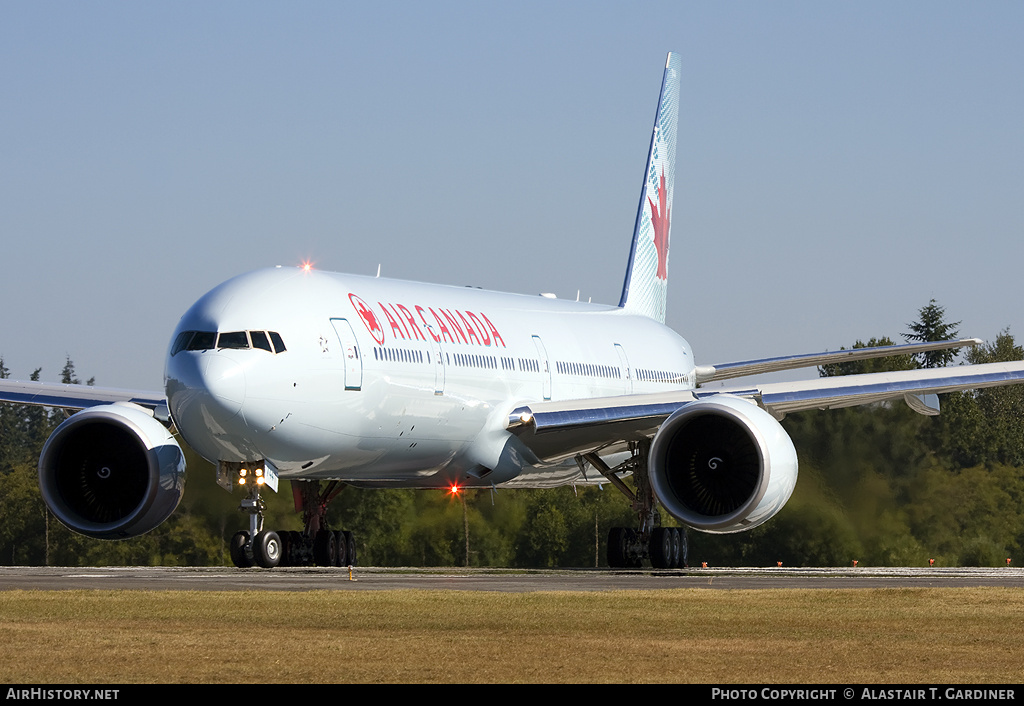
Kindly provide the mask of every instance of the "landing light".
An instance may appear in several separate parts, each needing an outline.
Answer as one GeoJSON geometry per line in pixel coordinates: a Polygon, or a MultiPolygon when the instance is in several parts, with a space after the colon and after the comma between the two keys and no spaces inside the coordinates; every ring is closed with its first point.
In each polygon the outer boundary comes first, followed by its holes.
{"type": "Polygon", "coordinates": [[[301,269],[306,273],[311,272],[313,268],[313,262],[309,260],[304,260],[301,265],[301,269]]]}

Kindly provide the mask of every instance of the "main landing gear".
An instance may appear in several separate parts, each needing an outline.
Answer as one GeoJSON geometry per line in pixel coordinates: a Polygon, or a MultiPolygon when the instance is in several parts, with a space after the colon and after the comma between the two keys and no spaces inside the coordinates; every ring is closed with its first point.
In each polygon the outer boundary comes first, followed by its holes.
{"type": "Polygon", "coordinates": [[[647,461],[651,443],[645,440],[631,445],[631,458],[615,469],[619,471],[630,470],[636,482],[637,492],[633,492],[597,454],[591,453],[577,457],[577,463],[588,462],[629,498],[639,520],[637,529],[620,527],[610,528],[607,549],[607,561],[611,568],[640,568],[645,559],[649,559],[653,568],[660,569],[680,568],[687,566],[688,545],[685,528],[665,527],[660,526],[660,515],[648,474],[647,461]]]}
{"type": "Polygon", "coordinates": [[[352,532],[331,530],[326,526],[325,515],[327,506],[343,487],[341,483],[331,480],[321,492],[320,481],[291,481],[297,509],[303,512],[304,528],[303,532],[264,530],[263,523],[265,506],[260,495],[260,483],[246,483],[247,494],[239,508],[249,514],[249,531],[238,531],[232,538],[230,548],[231,561],[239,568],[258,566],[265,568],[284,566],[355,566],[357,562],[355,540],[352,532]]]}

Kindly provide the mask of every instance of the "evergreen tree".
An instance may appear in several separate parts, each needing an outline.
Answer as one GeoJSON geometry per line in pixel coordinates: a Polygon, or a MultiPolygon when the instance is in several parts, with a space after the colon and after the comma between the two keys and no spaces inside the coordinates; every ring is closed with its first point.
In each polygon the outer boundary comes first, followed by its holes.
{"type": "Polygon", "coordinates": [[[81,384],[81,381],[77,377],[75,373],[75,366],[69,355],[66,358],[66,362],[61,374],[61,382],[64,384],[81,384]]]}
{"type": "MultiPolygon", "coordinates": [[[[43,445],[55,426],[50,418],[47,408],[32,405],[20,407],[21,411],[19,417],[21,438],[23,442],[25,453],[31,456],[33,460],[37,459],[43,445]]],[[[36,368],[30,376],[30,381],[39,381],[41,373],[41,368],[36,368]]]]}
{"type": "MultiPolygon", "coordinates": [[[[21,430],[19,407],[8,403],[0,403],[0,473],[10,472],[13,466],[23,455],[20,450],[24,445],[21,438],[21,430]]],[[[0,379],[9,379],[10,373],[2,357],[0,357],[0,379]]]]}
{"type": "MultiPolygon", "coordinates": [[[[958,321],[951,323],[945,321],[945,309],[936,303],[936,299],[931,299],[929,303],[919,310],[919,320],[908,325],[910,331],[901,335],[908,343],[953,340],[959,335],[958,326],[962,323],[958,321]]],[[[921,367],[926,368],[943,367],[949,365],[956,356],[956,352],[952,350],[939,350],[921,353],[916,356],[921,367]]]]}

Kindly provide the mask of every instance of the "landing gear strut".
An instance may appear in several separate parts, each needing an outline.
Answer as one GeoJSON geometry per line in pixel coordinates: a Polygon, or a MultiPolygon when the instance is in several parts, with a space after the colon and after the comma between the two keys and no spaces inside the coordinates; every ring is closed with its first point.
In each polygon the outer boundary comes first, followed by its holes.
{"type": "Polygon", "coordinates": [[[649,559],[653,568],[679,568],[687,565],[687,537],[685,528],[662,527],[655,497],[649,478],[647,462],[650,449],[650,440],[645,440],[630,445],[631,458],[613,470],[594,452],[577,457],[578,463],[588,462],[612,483],[616,488],[630,499],[632,506],[638,517],[638,528],[612,527],[609,532],[607,551],[608,565],[613,568],[639,568],[644,559],[649,559]],[[621,471],[630,470],[637,484],[636,494],[615,475],[615,470],[621,471]]]}
{"type": "MultiPolygon", "coordinates": [[[[239,567],[245,568],[257,565],[266,568],[272,568],[280,565],[283,552],[283,547],[280,535],[276,531],[263,531],[263,513],[265,506],[260,495],[261,484],[250,482],[244,486],[246,490],[246,495],[239,508],[249,514],[249,531],[238,531],[231,539],[230,552],[233,563],[239,567]]],[[[245,477],[240,471],[240,477],[245,477]]]]}
{"type": "MultiPolygon", "coordinates": [[[[236,532],[230,543],[230,555],[235,566],[242,568],[257,566],[270,569],[279,566],[356,566],[356,542],[352,532],[328,529],[325,515],[328,504],[338,495],[344,485],[331,480],[321,492],[320,481],[291,481],[296,508],[303,512],[304,531],[271,531],[263,528],[265,506],[260,494],[261,484],[245,482],[246,496],[242,501],[239,509],[249,514],[249,530],[236,532]]],[[[239,478],[245,479],[244,471],[239,468],[239,478]]]]}

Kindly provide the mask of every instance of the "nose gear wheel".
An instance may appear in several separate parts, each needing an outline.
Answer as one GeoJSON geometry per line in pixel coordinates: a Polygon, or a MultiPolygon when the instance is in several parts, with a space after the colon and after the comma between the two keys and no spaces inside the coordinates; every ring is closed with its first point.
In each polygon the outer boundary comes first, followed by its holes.
{"type": "Polygon", "coordinates": [[[264,530],[263,525],[265,505],[260,494],[260,485],[247,484],[247,493],[239,508],[249,514],[249,530],[236,532],[230,543],[230,554],[233,564],[241,569],[251,567],[274,568],[280,566],[322,566],[351,567],[356,565],[357,553],[355,537],[351,531],[329,529],[326,520],[326,508],[344,486],[336,481],[328,482],[322,490],[320,481],[292,481],[297,511],[302,511],[304,527],[302,532],[290,530],[264,530]]]}

